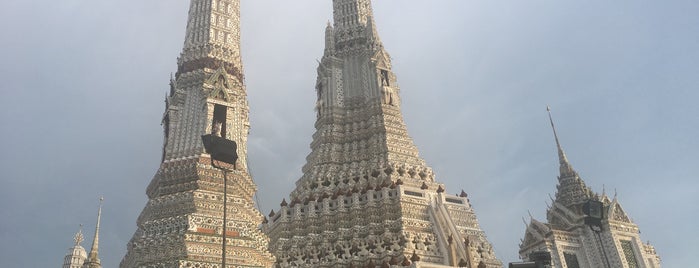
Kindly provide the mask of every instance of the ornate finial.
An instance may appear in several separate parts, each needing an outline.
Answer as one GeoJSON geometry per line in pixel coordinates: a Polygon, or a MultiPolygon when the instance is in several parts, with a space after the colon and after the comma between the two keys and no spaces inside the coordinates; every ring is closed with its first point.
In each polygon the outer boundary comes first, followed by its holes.
{"type": "Polygon", "coordinates": [[[604,183],[602,186],[603,190],[602,188],[602,196],[606,196],[606,188],[604,183]]]}
{"type": "Polygon", "coordinates": [[[411,264],[408,258],[406,257],[404,257],[403,260],[404,261],[400,264],[405,267],[407,266],[410,266],[411,264]]]}
{"type": "Polygon", "coordinates": [[[437,193],[443,193],[445,191],[443,187],[441,186],[443,185],[439,185],[438,190],[437,188],[437,193]]]}
{"type": "Polygon", "coordinates": [[[82,233],[82,229],[83,225],[81,223],[80,226],[79,230],[74,237],[75,245],[78,246],[84,241],[84,237],[82,233]]]}
{"type": "Polygon", "coordinates": [[[558,151],[561,175],[566,175],[574,172],[563,150],[558,138],[554,123],[552,118],[550,106],[547,105],[547,110],[552,128],[558,151]]]}
{"type": "Polygon", "coordinates": [[[401,262],[399,262],[397,257],[396,256],[392,256],[391,259],[390,259],[388,264],[392,266],[395,265],[397,265],[401,262]]]}

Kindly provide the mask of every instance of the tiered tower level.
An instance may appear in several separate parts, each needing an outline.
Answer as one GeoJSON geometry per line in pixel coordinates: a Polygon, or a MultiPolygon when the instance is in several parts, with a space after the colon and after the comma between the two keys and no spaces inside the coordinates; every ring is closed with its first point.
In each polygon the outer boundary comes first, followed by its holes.
{"type": "Polygon", "coordinates": [[[256,210],[252,200],[256,189],[247,167],[247,137],[249,129],[248,107],[240,53],[240,0],[191,0],[183,52],[178,59],[178,70],[166,98],[166,107],[162,123],[164,127],[164,146],[161,166],[147,188],[148,202],[137,221],[138,228],[128,245],[128,251],[119,267],[197,267],[206,268],[221,267],[222,260],[223,188],[223,172],[210,166],[210,156],[205,153],[200,135],[214,132],[237,143],[238,163],[227,168],[235,169],[228,173],[228,206],[226,262],[232,267],[271,267],[275,258],[267,251],[268,239],[258,228],[264,217],[256,210]]]}
{"type": "Polygon", "coordinates": [[[409,136],[400,109],[400,89],[391,68],[391,59],[380,41],[374,22],[370,0],[333,0],[334,23],[326,28],[324,55],[317,70],[317,119],[310,152],[302,174],[288,200],[282,201],[280,209],[271,212],[265,230],[270,237],[270,250],[277,258],[277,267],[378,267],[393,266],[436,267],[449,266],[474,267],[502,267],[480,227],[466,194],[452,195],[446,193],[444,185],[436,181],[433,171],[418,154],[418,150],[409,136]]]}
{"type": "Polygon", "coordinates": [[[585,183],[571,165],[559,141],[552,119],[550,118],[557,147],[559,159],[559,172],[557,190],[556,194],[547,210],[547,222],[541,222],[533,218],[529,222],[520,245],[520,255],[523,260],[527,260],[530,253],[538,251],[547,251],[551,253],[553,263],[553,267],[570,268],[596,268],[600,267],[639,268],[661,268],[660,259],[652,245],[648,242],[644,243],[641,239],[639,227],[635,224],[623,209],[615,194],[613,198],[609,198],[604,191],[601,195],[594,192],[585,183]],[[598,201],[603,204],[603,217],[600,228],[586,225],[583,212],[583,206],[589,200],[598,201]]]}

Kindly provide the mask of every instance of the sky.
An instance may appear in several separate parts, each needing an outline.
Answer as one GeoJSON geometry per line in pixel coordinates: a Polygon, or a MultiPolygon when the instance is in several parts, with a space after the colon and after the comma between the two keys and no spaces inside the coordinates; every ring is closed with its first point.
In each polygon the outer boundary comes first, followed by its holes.
{"type": "MultiPolygon", "coordinates": [[[[483,228],[503,263],[518,261],[518,245],[526,230],[522,218],[545,219],[546,203],[556,190],[558,160],[545,106],[550,105],[562,144],[574,168],[594,191],[616,194],[625,210],[655,247],[665,267],[692,267],[699,248],[696,224],[699,220],[699,104],[699,2],[688,0],[659,1],[451,0],[374,0],[374,10],[379,34],[392,59],[401,89],[403,115],[410,134],[424,158],[451,194],[466,190],[483,228]]],[[[83,246],[90,249],[100,195],[104,197],[99,254],[104,267],[117,267],[136,228],[136,219],[147,202],[145,190],[160,163],[164,98],[184,40],[188,1],[182,0],[5,0],[0,2],[0,219],[0,267],[59,267],[81,223],[87,238],[83,246]]],[[[331,1],[242,0],[242,51],[250,108],[251,128],[248,151],[251,171],[258,186],[257,200],[264,215],[289,194],[300,175],[313,133],[316,67],[323,50],[325,25],[332,15],[331,1]]]]}

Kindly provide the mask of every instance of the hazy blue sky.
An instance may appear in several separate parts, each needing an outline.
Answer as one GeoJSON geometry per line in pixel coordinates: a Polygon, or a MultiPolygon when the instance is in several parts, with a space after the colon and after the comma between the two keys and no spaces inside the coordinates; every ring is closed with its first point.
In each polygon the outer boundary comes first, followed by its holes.
{"type": "MultiPolygon", "coordinates": [[[[595,191],[617,192],[623,206],[642,230],[642,238],[654,243],[665,267],[692,267],[699,248],[696,225],[699,220],[699,141],[699,1],[689,1],[423,0],[374,0],[378,31],[392,58],[400,86],[406,123],[421,153],[451,193],[467,191],[481,223],[502,262],[517,261],[518,244],[525,230],[522,220],[529,212],[543,221],[549,194],[555,194],[558,161],[545,107],[551,105],[563,145],[575,169],[595,191]]],[[[188,4],[187,0],[0,0],[0,204],[0,267],[59,267],[80,223],[85,224],[86,249],[91,243],[99,195],[105,197],[100,251],[103,267],[117,267],[136,228],[135,221],[146,202],[145,189],[159,165],[162,140],[161,120],[170,73],[176,71],[176,60],[183,43],[188,4]]],[[[242,0],[242,47],[251,113],[249,156],[263,213],[269,213],[291,191],[306,157],[313,132],[316,61],[322,55],[324,28],[332,13],[330,0],[242,0]]]]}

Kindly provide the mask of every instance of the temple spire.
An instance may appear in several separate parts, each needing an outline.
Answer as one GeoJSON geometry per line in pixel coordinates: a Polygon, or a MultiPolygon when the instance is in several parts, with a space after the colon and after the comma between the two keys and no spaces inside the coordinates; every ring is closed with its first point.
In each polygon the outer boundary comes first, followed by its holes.
{"type": "Polygon", "coordinates": [[[325,55],[331,55],[334,53],[335,49],[335,44],[334,29],[330,21],[328,21],[325,32],[325,55]]]}
{"type": "Polygon", "coordinates": [[[560,172],[561,176],[570,175],[574,173],[574,171],[568,160],[566,155],[559,141],[554,123],[552,118],[550,106],[547,106],[547,110],[549,117],[555,140],[558,152],[560,167],[560,172]]]}
{"type": "Polygon", "coordinates": [[[303,174],[289,196],[290,205],[283,201],[279,210],[263,228],[270,238],[269,248],[277,257],[277,267],[308,266],[298,263],[299,259],[329,267],[387,267],[399,263],[398,257],[408,255],[417,244],[429,245],[413,253],[412,262],[422,259],[426,263],[458,265],[485,262],[489,268],[502,267],[484,233],[477,224],[476,216],[465,192],[458,196],[447,193],[443,184],[438,181],[431,167],[420,157],[419,152],[408,132],[401,110],[400,90],[396,75],[392,71],[391,58],[379,39],[370,0],[333,0],[333,26],[326,26],[325,51],[317,69],[316,92],[316,121],[311,150],[302,169],[303,174]],[[355,244],[374,245],[376,252],[391,252],[390,256],[351,253],[359,247],[355,244]],[[427,217],[434,228],[416,230],[396,229],[392,226],[412,226],[417,222],[422,223],[427,217]],[[363,217],[361,221],[351,221],[350,225],[338,224],[333,218],[352,219],[353,215],[379,215],[375,217],[363,217]],[[372,225],[368,235],[345,235],[344,229],[364,228],[372,225]],[[336,209],[314,209],[336,198],[345,198],[336,209]],[[468,238],[477,241],[479,254],[473,255],[470,248],[459,242],[468,238]],[[405,214],[384,213],[388,211],[400,211],[405,205],[415,209],[405,214]],[[454,236],[451,244],[446,244],[449,233],[454,236]],[[318,224],[295,224],[315,220],[318,224]],[[468,234],[453,232],[469,228],[468,234]],[[376,237],[382,240],[388,243],[376,243],[376,237]],[[401,241],[405,241],[406,245],[395,247],[401,241]],[[323,243],[305,243],[312,240],[323,243]],[[320,229],[313,226],[326,226],[320,229]]]}
{"type": "Polygon", "coordinates": [[[99,200],[100,201],[99,206],[94,238],[93,240],[92,247],[88,256],[88,257],[83,266],[83,268],[101,268],[101,263],[98,255],[99,235],[101,216],[102,203],[104,199],[102,196],[99,200]]]}
{"type": "Polygon", "coordinates": [[[335,33],[338,47],[349,46],[363,46],[368,43],[373,47],[380,47],[380,41],[375,24],[371,0],[333,0],[334,15],[333,16],[335,33]]]}
{"type": "Polygon", "coordinates": [[[191,0],[184,45],[182,53],[178,59],[179,68],[176,77],[184,73],[198,70],[202,68],[218,69],[223,66],[231,75],[237,76],[242,82],[242,60],[240,52],[240,0],[191,0]]]}
{"type": "Polygon", "coordinates": [[[360,25],[365,26],[373,19],[373,13],[371,0],[333,0],[334,18],[334,26],[337,28],[352,28],[360,25]]]}

